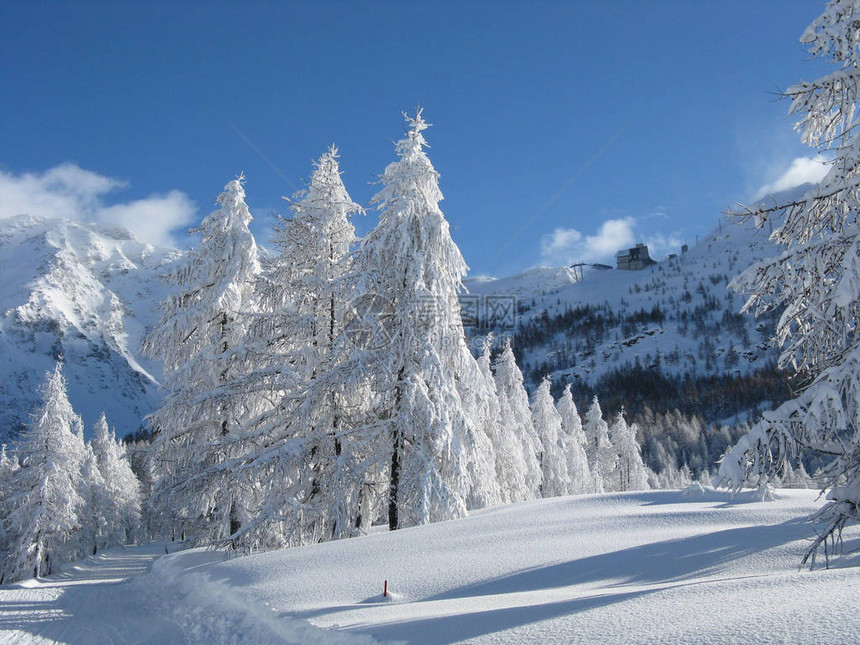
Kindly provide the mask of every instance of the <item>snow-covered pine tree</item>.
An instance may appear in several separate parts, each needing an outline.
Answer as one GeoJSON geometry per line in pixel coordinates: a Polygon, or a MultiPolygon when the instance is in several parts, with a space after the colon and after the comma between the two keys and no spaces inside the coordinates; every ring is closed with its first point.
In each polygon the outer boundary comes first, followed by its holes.
{"type": "Polygon", "coordinates": [[[316,163],[307,189],[297,194],[291,205],[293,219],[283,221],[275,230],[274,241],[280,253],[267,263],[258,284],[260,310],[250,328],[258,369],[250,376],[275,404],[249,425],[241,452],[242,467],[267,484],[261,509],[238,537],[244,548],[316,542],[355,534],[362,476],[350,419],[361,391],[354,386],[352,367],[344,364],[354,346],[343,339],[346,306],[355,286],[351,248],[357,239],[350,218],[363,210],[350,198],[341,178],[337,150],[332,146],[316,163]]]}
{"type": "Polygon", "coordinates": [[[480,427],[483,435],[479,446],[475,448],[475,458],[471,475],[473,490],[470,496],[470,508],[482,508],[510,502],[509,491],[501,482],[506,475],[505,457],[500,452],[506,448],[501,416],[501,410],[491,366],[491,352],[494,341],[493,336],[490,332],[484,339],[481,349],[481,354],[477,360],[478,373],[475,378],[473,387],[479,410],[480,427]]]}
{"type": "Polygon", "coordinates": [[[560,438],[562,431],[562,420],[557,410],[550,390],[551,382],[547,375],[542,381],[535,393],[531,409],[535,431],[541,442],[540,462],[542,474],[540,490],[542,497],[554,497],[566,494],[570,484],[566,460],[560,438]]]}
{"type": "Polygon", "coordinates": [[[493,366],[499,404],[503,441],[503,447],[497,450],[498,459],[503,463],[503,478],[499,482],[511,503],[535,498],[539,496],[542,473],[539,459],[540,441],[534,430],[527,393],[524,386],[523,376],[517,364],[509,338],[507,338],[493,366]]]}
{"type": "Polygon", "coordinates": [[[7,508],[5,528],[8,542],[8,550],[3,568],[2,581],[7,582],[50,574],[55,566],[74,560],[82,553],[81,532],[85,502],[80,493],[83,488],[81,469],[86,450],[80,438],[81,419],[73,410],[66,393],[66,383],[59,363],[53,372],[48,374],[41,391],[42,404],[35,414],[32,422],[21,434],[19,446],[20,467],[10,477],[6,499],[7,508]]]}
{"type": "Polygon", "coordinates": [[[7,447],[5,443],[0,446],[0,498],[3,497],[2,492],[13,474],[19,467],[19,463],[17,457],[14,453],[10,456],[7,452],[7,447]]]}
{"type": "Polygon", "coordinates": [[[80,533],[80,541],[82,545],[82,555],[94,555],[110,544],[108,536],[111,530],[109,515],[110,499],[104,480],[98,468],[97,460],[91,445],[87,444],[85,448],[84,456],[81,466],[81,482],[80,493],[84,503],[79,514],[81,526],[80,533]]]}
{"type": "Polygon", "coordinates": [[[449,227],[438,205],[443,197],[438,185],[438,176],[424,150],[426,143],[423,132],[428,126],[419,110],[415,117],[407,119],[410,131],[395,147],[399,159],[388,166],[381,178],[382,188],[372,200],[379,210],[379,223],[364,240],[359,252],[364,278],[364,292],[378,297],[388,343],[367,348],[366,375],[371,376],[377,399],[376,420],[363,430],[374,439],[376,457],[386,461],[389,485],[388,516],[390,529],[456,517],[466,513],[466,499],[471,489],[469,465],[477,425],[476,412],[465,407],[463,391],[473,385],[465,379],[475,372],[474,360],[466,345],[457,296],[463,290],[462,279],[468,269],[449,231],[449,227]]]}
{"type": "Polygon", "coordinates": [[[6,518],[10,509],[8,508],[7,499],[9,495],[11,478],[15,472],[19,467],[17,456],[13,453],[11,456],[7,455],[6,444],[0,445],[0,564],[5,560],[5,555],[8,548],[7,537],[5,530],[6,518]]]}
{"type": "Polygon", "coordinates": [[[607,490],[613,490],[610,478],[611,474],[615,468],[615,455],[609,437],[607,424],[604,419],[597,395],[595,396],[586,416],[586,422],[584,429],[588,442],[586,449],[594,483],[595,492],[603,492],[607,490]]]}
{"type": "Polygon", "coordinates": [[[141,535],[141,513],[140,484],[125,455],[124,446],[116,440],[114,433],[110,431],[104,413],[95,424],[93,439],[90,443],[107,497],[103,513],[104,521],[104,546],[126,544],[132,542],[141,535]]]}
{"type": "Polygon", "coordinates": [[[243,489],[228,469],[213,468],[231,456],[227,450],[233,434],[254,411],[254,396],[230,384],[242,375],[244,324],[242,313],[251,305],[252,286],[259,269],[256,243],[248,227],[252,218],[246,203],[242,176],[228,183],[216,202],[220,207],[205,218],[195,232],[203,236],[200,245],[190,251],[165,280],[176,288],[161,306],[161,318],[143,342],[143,353],[162,362],[165,384],[170,393],[161,409],[150,416],[150,423],[157,433],[151,448],[153,472],[157,481],[149,499],[167,524],[161,528],[175,536],[187,535],[203,544],[232,534],[239,528],[243,489]]]}
{"type": "Polygon", "coordinates": [[[615,457],[615,466],[609,477],[612,483],[610,489],[619,491],[646,490],[650,488],[648,481],[648,470],[641,457],[641,449],[636,436],[638,428],[636,424],[628,425],[622,412],[618,413],[610,430],[609,435],[615,457]]]}
{"type": "Polygon", "coordinates": [[[572,396],[570,384],[567,384],[556,406],[562,422],[562,431],[561,438],[564,451],[566,456],[569,481],[568,493],[575,494],[592,492],[594,487],[586,453],[587,439],[583,430],[582,422],[572,396]]]}
{"type": "Polygon", "coordinates": [[[827,493],[828,504],[817,516],[825,525],[804,559],[813,559],[823,545],[827,556],[828,539],[839,535],[846,523],[860,519],[860,311],[860,138],[857,132],[860,116],[856,108],[860,93],[860,13],[859,0],[833,0],[800,37],[811,53],[837,65],[834,71],[818,80],[796,84],[784,93],[792,101],[788,113],[801,116],[796,125],[805,143],[834,155],[829,172],[820,183],[795,202],[773,206],[762,205],[748,210],[758,226],[773,226],[771,240],[785,246],[781,255],[752,266],[732,283],[736,289],[751,295],[743,310],[760,314],[769,310],[782,310],[775,338],[783,348],[779,364],[794,371],[803,386],[798,397],[767,413],[722,459],[716,482],[738,489],[751,477],[754,485],[762,485],[794,459],[799,449],[810,449],[833,459],[819,481],[827,493]]]}

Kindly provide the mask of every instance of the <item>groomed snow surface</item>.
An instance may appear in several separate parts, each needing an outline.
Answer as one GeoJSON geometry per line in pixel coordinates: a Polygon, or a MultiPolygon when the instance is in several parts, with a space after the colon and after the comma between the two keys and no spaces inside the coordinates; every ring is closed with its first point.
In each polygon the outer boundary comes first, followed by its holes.
{"type": "MultiPolygon", "coordinates": [[[[398,641],[409,643],[614,643],[618,642],[711,643],[860,643],[857,591],[860,587],[860,554],[848,554],[834,561],[830,570],[798,568],[814,527],[803,519],[821,505],[814,490],[781,490],[771,502],[758,502],[753,495],[690,489],[686,492],[667,491],[554,498],[490,509],[456,521],[228,560],[221,553],[196,549],[164,555],[164,544],[116,550],[91,558],[50,579],[0,587],[0,643],[215,642],[361,643],[398,641]],[[389,580],[390,598],[382,598],[383,581],[389,580]]],[[[860,532],[855,528],[844,537],[846,553],[860,548],[860,532]]]]}

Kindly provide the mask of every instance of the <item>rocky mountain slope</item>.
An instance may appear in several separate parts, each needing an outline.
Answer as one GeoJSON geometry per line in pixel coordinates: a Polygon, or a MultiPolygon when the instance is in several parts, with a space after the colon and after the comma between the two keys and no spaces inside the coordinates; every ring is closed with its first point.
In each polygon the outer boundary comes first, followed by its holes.
{"type": "Polygon", "coordinates": [[[0,309],[0,441],[6,441],[16,435],[38,402],[37,390],[45,375],[62,356],[71,402],[89,430],[103,410],[120,435],[139,429],[142,418],[156,407],[161,396],[157,388],[158,367],[139,358],[139,342],[157,315],[157,305],[165,294],[160,278],[166,264],[178,257],[178,253],[138,242],[127,230],[83,225],[64,220],[20,216],[0,221],[0,309]]]}

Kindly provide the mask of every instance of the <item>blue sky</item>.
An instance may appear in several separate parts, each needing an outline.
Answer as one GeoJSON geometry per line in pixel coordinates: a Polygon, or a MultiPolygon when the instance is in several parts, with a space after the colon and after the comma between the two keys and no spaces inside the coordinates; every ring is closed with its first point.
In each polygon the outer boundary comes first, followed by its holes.
{"type": "MultiPolygon", "coordinates": [[[[822,3],[806,1],[752,2],[643,1],[632,2],[389,2],[243,3],[89,2],[3,3],[0,9],[0,215],[51,208],[56,214],[124,223],[148,239],[164,242],[171,226],[183,230],[206,215],[224,184],[242,170],[259,237],[265,238],[272,210],[287,212],[282,197],[301,187],[313,161],[333,142],[340,148],[344,181],[355,200],[366,205],[378,187],[371,184],[394,157],[393,143],[403,132],[402,112],[423,105],[432,162],[442,175],[443,210],[474,274],[506,275],[539,264],[608,260],[622,242],[649,241],[658,256],[715,228],[720,212],[779,180],[793,166],[796,176],[815,175],[815,164],[795,161],[815,154],[801,144],[785,116],[788,104],[769,93],[823,72],[797,41],[804,27],[820,13],[822,3]]],[[[373,212],[356,222],[362,232],[374,224],[373,212]]],[[[176,233],[171,238],[182,247],[189,241],[176,233]]]]}

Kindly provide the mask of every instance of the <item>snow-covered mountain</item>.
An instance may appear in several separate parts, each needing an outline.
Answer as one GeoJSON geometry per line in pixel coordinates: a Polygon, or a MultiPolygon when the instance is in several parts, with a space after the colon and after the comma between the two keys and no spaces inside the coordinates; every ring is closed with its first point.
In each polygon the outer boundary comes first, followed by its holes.
{"type": "Polygon", "coordinates": [[[577,281],[577,275],[571,267],[538,267],[510,277],[498,278],[483,276],[467,278],[464,283],[469,293],[480,296],[497,294],[512,295],[521,300],[530,300],[531,298],[552,293],[577,281]]]}
{"type": "MultiPolygon", "coordinates": [[[[724,216],[715,230],[682,253],[638,271],[586,267],[580,281],[571,268],[537,268],[516,276],[494,280],[477,278],[466,281],[470,292],[482,296],[515,296],[519,315],[516,328],[511,333],[525,375],[533,388],[545,374],[551,374],[557,386],[569,381],[585,397],[597,390],[603,399],[621,371],[639,375],[642,380],[657,379],[657,387],[665,389],[670,381],[679,388],[714,378],[758,379],[760,374],[767,373],[759,400],[732,403],[708,421],[728,418],[745,407],[768,407],[767,392],[782,377],[773,375],[778,352],[769,342],[773,332],[773,317],[758,319],[740,312],[746,297],[727,288],[730,281],[754,262],[777,254],[779,249],[768,240],[768,231],[756,230],[751,222],[724,216]]],[[[641,382],[643,391],[653,384],[641,382]]]]}
{"type": "MultiPolygon", "coordinates": [[[[600,270],[586,267],[582,277],[569,267],[538,268],[507,278],[472,277],[465,282],[473,297],[504,296],[517,300],[517,328],[511,331],[523,370],[533,387],[544,373],[552,373],[556,386],[571,381],[584,398],[615,372],[635,368],[663,378],[685,379],[750,375],[776,360],[777,351],[768,344],[773,322],[738,313],[745,298],[727,289],[728,281],[753,262],[777,253],[764,232],[724,217],[716,230],[684,253],[640,271],[600,270]]],[[[167,295],[160,278],[167,264],[179,258],[179,251],[156,248],[136,241],[128,231],[45,218],[20,216],[0,221],[0,269],[6,279],[0,286],[0,442],[15,435],[37,403],[37,388],[60,355],[64,359],[70,399],[89,429],[103,409],[121,435],[139,429],[143,417],[157,407],[163,394],[158,391],[159,365],[140,358],[139,342],[156,319],[158,303],[167,295]]]]}
{"type": "Polygon", "coordinates": [[[62,355],[71,403],[84,420],[88,432],[102,410],[120,435],[140,429],[142,417],[154,410],[161,396],[156,385],[160,367],[139,358],[139,342],[157,315],[157,304],[166,296],[160,278],[166,264],[178,258],[178,251],[160,249],[137,241],[126,229],[84,225],[65,220],[20,216],[0,221],[0,275],[5,276],[0,286],[0,442],[13,438],[37,403],[37,391],[45,375],[62,355]]]}

